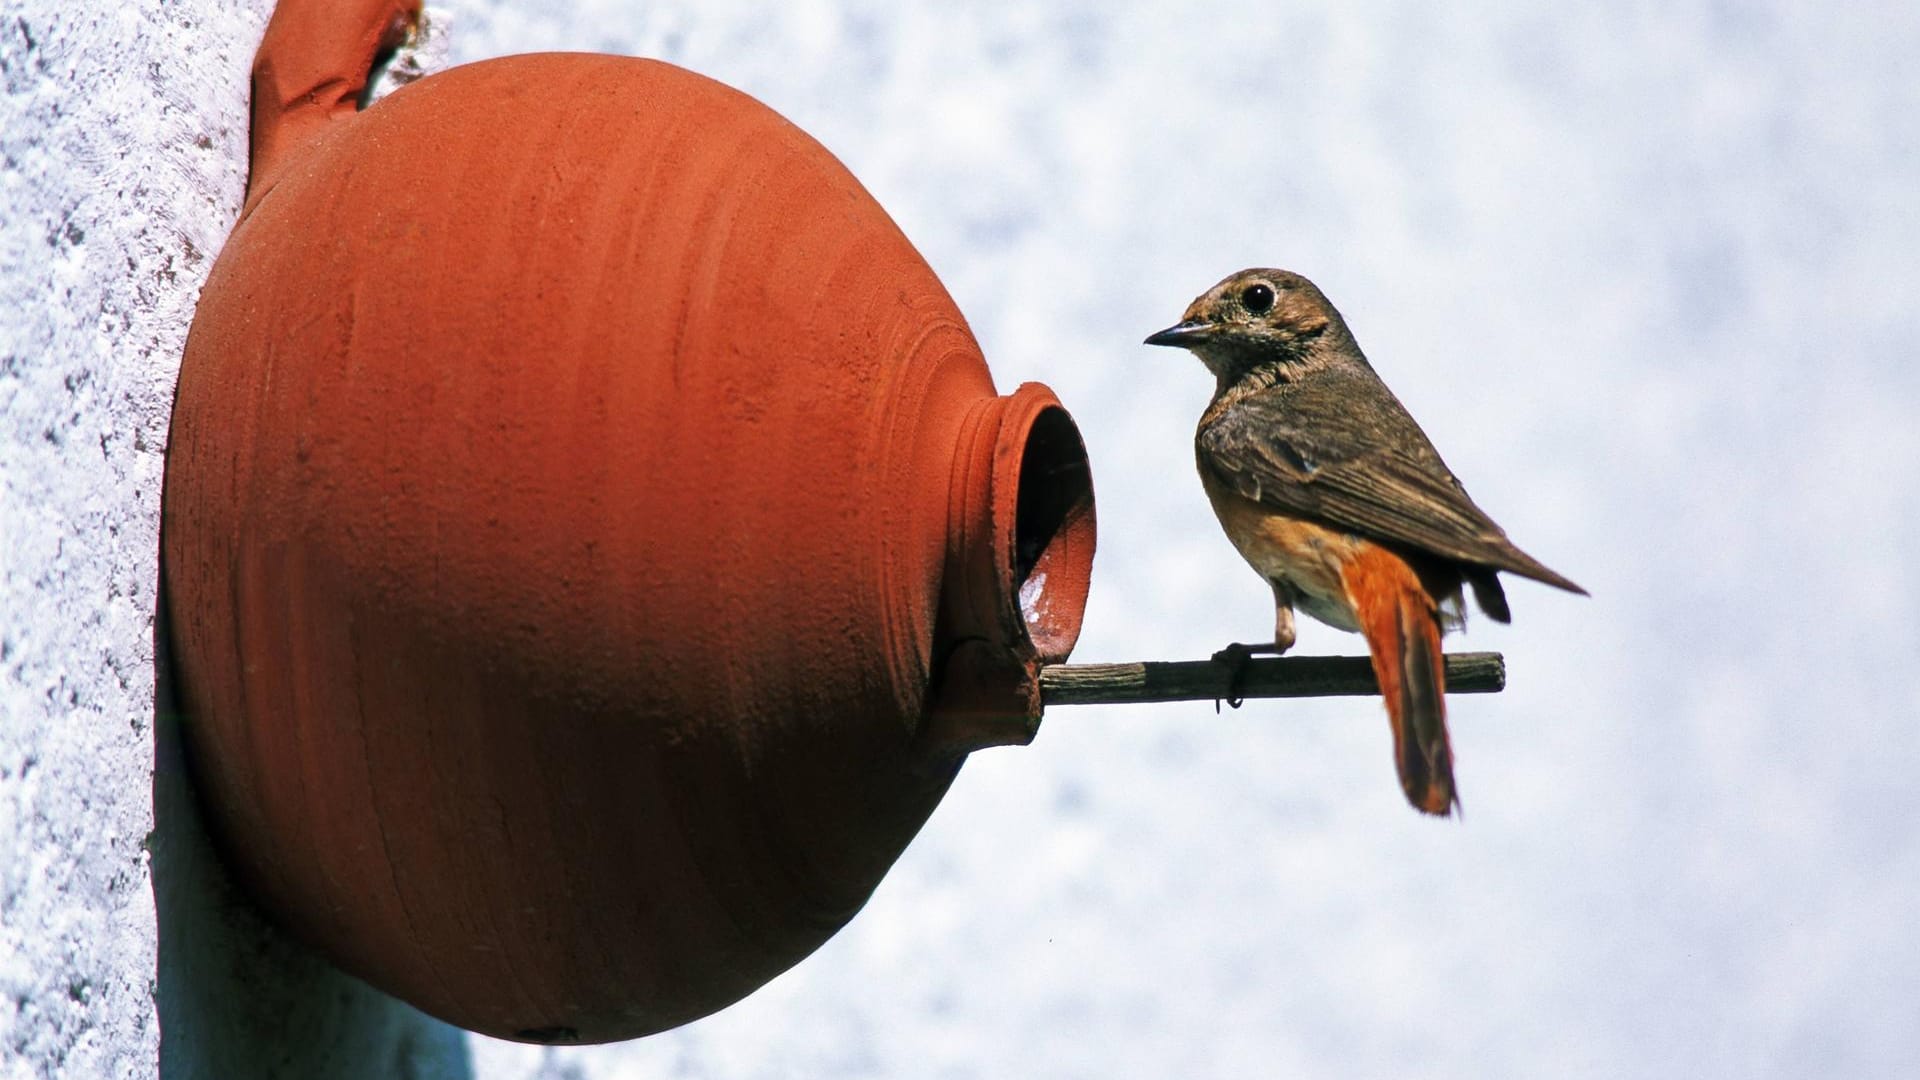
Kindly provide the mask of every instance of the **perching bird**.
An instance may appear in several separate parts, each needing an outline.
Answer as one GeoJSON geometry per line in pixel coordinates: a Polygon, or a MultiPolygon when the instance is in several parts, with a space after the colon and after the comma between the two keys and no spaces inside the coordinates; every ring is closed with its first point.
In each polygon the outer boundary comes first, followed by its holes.
{"type": "Polygon", "coordinates": [[[1458,804],[1445,716],[1441,633],[1463,622],[1462,583],[1489,617],[1507,623],[1511,615],[1496,571],[1507,570],[1584,596],[1586,591],[1518,549],[1466,493],[1413,419],[1373,371],[1341,316],[1315,285],[1297,274],[1277,269],[1247,269],[1227,278],[1189,304],[1180,323],[1147,337],[1146,344],[1189,348],[1217,378],[1216,390],[1195,435],[1202,486],[1238,552],[1270,583],[1277,608],[1273,643],[1230,646],[1215,657],[1239,667],[1251,652],[1284,652],[1294,643],[1294,608],[1341,629],[1363,633],[1390,718],[1400,784],[1414,808],[1443,816],[1458,804]]]}

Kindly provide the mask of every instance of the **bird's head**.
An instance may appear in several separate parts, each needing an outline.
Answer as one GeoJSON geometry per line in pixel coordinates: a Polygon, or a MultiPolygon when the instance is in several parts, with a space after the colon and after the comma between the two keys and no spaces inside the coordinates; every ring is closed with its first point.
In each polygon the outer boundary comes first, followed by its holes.
{"type": "Polygon", "coordinates": [[[1180,322],[1145,338],[1145,344],[1183,347],[1193,352],[1219,380],[1223,389],[1255,371],[1270,371],[1277,379],[1291,378],[1339,354],[1351,337],[1339,313],[1310,280],[1286,270],[1255,268],[1234,273],[1192,301],[1180,322]]]}

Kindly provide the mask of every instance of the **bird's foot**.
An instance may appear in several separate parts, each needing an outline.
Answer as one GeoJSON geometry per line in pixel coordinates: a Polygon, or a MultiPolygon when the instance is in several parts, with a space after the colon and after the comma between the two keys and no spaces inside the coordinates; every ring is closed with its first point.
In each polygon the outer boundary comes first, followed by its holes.
{"type": "MultiPolygon", "coordinates": [[[[1244,698],[1241,694],[1241,685],[1248,665],[1253,655],[1277,653],[1281,651],[1275,643],[1256,644],[1252,645],[1235,642],[1213,654],[1211,662],[1226,665],[1230,671],[1227,695],[1224,699],[1229,706],[1236,709],[1242,705],[1244,698]]],[[[1216,713],[1220,711],[1220,699],[1215,699],[1216,713]]]]}

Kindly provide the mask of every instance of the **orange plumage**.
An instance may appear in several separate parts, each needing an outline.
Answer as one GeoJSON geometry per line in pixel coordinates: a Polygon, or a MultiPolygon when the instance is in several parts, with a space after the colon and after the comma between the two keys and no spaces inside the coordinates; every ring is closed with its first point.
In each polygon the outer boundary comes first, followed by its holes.
{"type": "Polygon", "coordinates": [[[1369,648],[1372,664],[1389,716],[1400,783],[1410,803],[1427,814],[1444,815],[1459,803],[1452,776],[1452,753],[1445,718],[1445,678],[1439,607],[1407,562],[1380,545],[1362,544],[1343,567],[1342,578],[1346,593],[1369,648]]]}

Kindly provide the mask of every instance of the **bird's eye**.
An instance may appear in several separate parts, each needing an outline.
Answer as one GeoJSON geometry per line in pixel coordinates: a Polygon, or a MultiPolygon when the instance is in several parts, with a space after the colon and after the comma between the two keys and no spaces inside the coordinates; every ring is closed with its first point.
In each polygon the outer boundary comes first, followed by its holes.
{"type": "Polygon", "coordinates": [[[1265,283],[1257,283],[1247,287],[1241,294],[1241,302],[1248,312],[1254,315],[1262,315],[1271,310],[1275,301],[1275,295],[1273,289],[1265,283]]]}

